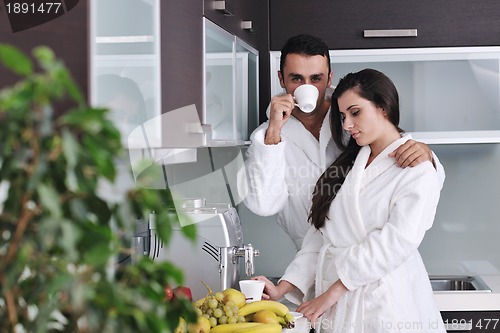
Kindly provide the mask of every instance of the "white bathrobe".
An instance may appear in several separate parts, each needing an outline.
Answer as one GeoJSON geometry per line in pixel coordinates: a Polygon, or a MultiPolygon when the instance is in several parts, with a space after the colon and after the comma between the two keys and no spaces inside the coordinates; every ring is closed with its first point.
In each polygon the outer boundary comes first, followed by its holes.
{"type": "Polygon", "coordinates": [[[263,123],[251,135],[251,145],[248,149],[246,156],[245,166],[248,184],[248,192],[244,201],[245,205],[254,213],[261,216],[269,216],[277,214],[277,221],[294,242],[298,251],[310,225],[306,222],[311,203],[313,189],[318,178],[340,153],[338,149],[332,140],[328,113],[325,117],[321,128],[319,141],[292,115],[283,127],[281,134],[281,142],[275,145],[268,145],[264,144],[265,133],[268,127],[268,122],[263,123]]]}
{"type": "Polygon", "coordinates": [[[340,333],[359,332],[373,333],[380,332],[445,332],[441,317],[433,298],[433,294],[429,279],[418,249],[426,231],[432,226],[439,197],[442,181],[429,161],[415,167],[402,169],[396,165],[395,160],[387,156],[390,152],[409,139],[408,135],[395,141],[379,154],[371,164],[365,168],[370,152],[369,146],[362,147],[353,167],[332,204],[329,213],[329,219],[319,231],[312,227],[308,231],[303,246],[287,269],[282,279],[287,280],[299,288],[285,297],[297,304],[321,294],[339,278],[349,290],[340,300],[321,317],[321,332],[336,332],[340,333]]]}

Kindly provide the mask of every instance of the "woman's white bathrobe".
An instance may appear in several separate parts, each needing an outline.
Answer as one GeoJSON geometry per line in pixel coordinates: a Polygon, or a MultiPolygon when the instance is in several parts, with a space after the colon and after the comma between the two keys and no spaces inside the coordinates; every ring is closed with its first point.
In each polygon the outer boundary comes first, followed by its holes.
{"type": "Polygon", "coordinates": [[[321,294],[339,278],[349,290],[336,305],[325,312],[321,319],[321,332],[336,332],[340,333],[357,332],[445,332],[440,314],[435,304],[429,279],[418,249],[426,231],[432,226],[442,183],[430,162],[425,162],[415,167],[402,169],[395,164],[395,160],[386,156],[411,137],[407,135],[393,142],[365,168],[370,152],[369,146],[362,147],[353,167],[332,204],[324,227],[319,231],[312,227],[308,231],[301,249],[287,269],[282,279],[290,282],[300,289],[286,295],[288,299],[297,304],[321,294]]]}

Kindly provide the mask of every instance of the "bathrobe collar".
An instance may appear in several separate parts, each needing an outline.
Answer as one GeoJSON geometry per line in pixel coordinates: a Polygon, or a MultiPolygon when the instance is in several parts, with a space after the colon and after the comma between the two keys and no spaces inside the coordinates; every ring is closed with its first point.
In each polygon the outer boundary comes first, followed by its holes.
{"type": "Polygon", "coordinates": [[[364,169],[363,177],[361,178],[360,189],[364,188],[367,185],[378,177],[384,172],[395,164],[396,160],[387,156],[401,145],[412,138],[410,134],[407,134],[389,144],[373,161],[372,161],[368,167],[364,168],[367,162],[371,152],[370,146],[366,146],[361,149],[365,151],[362,158],[360,158],[360,168],[362,165],[364,169]]]}
{"type": "Polygon", "coordinates": [[[312,162],[317,166],[323,170],[326,169],[327,165],[326,155],[327,147],[330,143],[332,138],[329,123],[329,115],[330,111],[328,111],[323,121],[320,131],[319,141],[306,129],[302,123],[293,116],[290,117],[282,129],[282,136],[288,141],[301,148],[312,162]]]}
{"type": "Polygon", "coordinates": [[[372,149],[368,146],[363,146],[358,154],[352,169],[347,176],[341,190],[344,194],[340,197],[346,207],[351,207],[345,211],[348,220],[352,222],[349,224],[354,238],[358,244],[364,241],[367,236],[359,205],[359,199],[360,191],[367,185],[373,181],[396,163],[395,159],[388,157],[388,154],[405,142],[412,138],[410,135],[406,135],[396,140],[386,147],[371,163],[367,168],[366,165],[372,149]]]}

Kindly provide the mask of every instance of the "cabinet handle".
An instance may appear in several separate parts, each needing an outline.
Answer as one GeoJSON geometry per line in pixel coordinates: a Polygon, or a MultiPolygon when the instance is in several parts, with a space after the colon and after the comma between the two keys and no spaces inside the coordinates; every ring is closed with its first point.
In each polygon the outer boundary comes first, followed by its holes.
{"type": "Polygon", "coordinates": [[[417,37],[417,29],[390,29],[388,30],[364,30],[364,37],[366,38],[383,37],[417,37]]]}
{"type": "Polygon", "coordinates": [[[242,28],[243,30],[247,30],[249,33],[254,34],[256,33],[255,29],[253,27],[253,22],[250,20],[246,21],[242,21],[242,28]]]}
{"type": "Polygon", "coordinates": [[[226,16],[234,16],[233,10],[226,1],[221,0],[217,0],[215,1],[214,2],[214,9],[220,11],[226,16]]]}

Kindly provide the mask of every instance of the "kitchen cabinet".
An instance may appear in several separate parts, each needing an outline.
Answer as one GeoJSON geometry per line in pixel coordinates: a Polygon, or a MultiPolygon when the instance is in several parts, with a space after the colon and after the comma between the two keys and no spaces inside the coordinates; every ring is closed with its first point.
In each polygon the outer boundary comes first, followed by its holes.
{"type": "MultiPolygon", "coordinates": [[[[148,0],[119,0],[99,1],[91,0],[91,38],[90,49],[91,67],[91,101],[95,104],[111,107],[113,120],[122,131],[123,143],[127,148],[172,147],[167,137],[176,136],[169,126],[165,127],[165,113],[177,111],[187,106],[194,106],[201,122],[214,126],[214,139],[230,144],[242,143],[248,139],[249,132],[258,125],[258,82],[259,60],[257,47],[264,45],[256,37],[260,31],[267,51],[267,24],[257,30],[258,24],[253,26],[254,31],[244,31],[241,25],[246,13],[257,12],[252,0],[239,2],[236,8],[240,16],[233,16],[229,20],[239,20],[239,30],[229,25],[233,33],[221,28],[217,24],[211,23],[211,31],[204,22],[211,22],[202,15],[208,4],[201,1],[191,2],[148,0]],[[207,98],[217,97],[211,86],[221,79],[224,96],[234,99],[225,101],[226,114],[219,113],[215,115],[224,119],[216,119],[214,113],[207,113],[207,98]],[[222,136],[220,129],[215,129],[219,122],[225,122],[230,127],[222,136]],[[121,96],[117,96],[117,86],[127,87],[133,90],[121,92],[121,96]],[[211,70],[216,68],[221,72],[228,71],[223,79],[211,70]],[[230,46],[224,46],[224,34],[231,36],[230,46]],[[222,37],[216,37],[210,32],[217,28],[222,31],[222,37]],[[147,121],[142,134],[140,127],[147,121]],[[216,48],[206,51],[206,46],[216,48]],[[210,74],[206,69],[211,66],[210,74]],[[136,130],[135,134],[129,137],[136,130]]],[[[224,15],[218,12],[205,10],[205,12],[227,25],[224,15]]],[[[192,127],[187,132],[199,132],[199,128],[192,127]]],[[[216,100],[212,100],[212,106],[217,106],[216,100]]],[[[211,127],[203,126],[203,132],[211,127]]],[[[258,21],[264,18],[256,15],[258,21]]],[[[206,144],[204,138],[199,144],[206,144]]],[[[178,130],[183,130],[179,123],[178,130]]],[[[175,122],[180,118],[175,116],[175,122]]]]}
{"type": "MultiPolygon", "coordinates": [[[[500,47],[468,47],[466,48],[422,48],[351,50],[331,50],[330,54],[334,76],[331,84],[335,86],[339,79],[350,72],[355,72],[365,68],[372,68],[382,71],[392,79],[398,89],[400,100],[400,127],[413,134],[414,138],[429,144],[500,143],[500,47]]],[[[271,71],[278,71],[280,52],[274,50],[271,54],[271,71]]],[[[272,95],[282,93],[278,79],[272,78],[272,95]]]]}
{"type": "MultiPolygon", "coordinates": [[[[258,91],[259,100],[256,106],[250,110],[250,118],[254,117],[261,122],[266,120],[265,111],[270,100],[270,90],[269,81],[265,79],[269,76],[269,59],[261,55],[269,53],[269,0],[229,0],[225,1],[209,0],[203,0],[203,13],[205,17],[242,41],[252,48],[256,49],[261,56],[258,63],[258,76],[260,77],[258,91]],[[225,10],[215,8],[227,8],[225,10]]],[[[248,119],[251,124],[253,119],[248,119]]]]}
{"type": "Polygon", "coordinates": [[[485,0],[472,3],[466,0],[445,1],[419,0],[381,0],[377,1],[361,0],[348,1],[344,0],[333,1],[325,0],[316,0],[312,6],[309,1],[297,0],[272,0],[270,5],[271,26],[271,50],[279,50],[289,37],[301,33],[310,33],[323,39],[330,49],[338,50],[343,49],[402,48],[413,47],[443,47],[500,45],[500,2],[493,0],[485,0]],[[364,37],[365,30],[389,30],[392,29],[417,29],[417,36],[403,37],[364,37]]]}
{"type": "Polygon", "coordinates": [[[204,44],[204,72],[205,76],[204,101],[202,122],[210,127],[210,138],[207,143],[211,145],[240,145],[245,143],[251,133],[258,125],[257,111],[258,107],[258,68],[259,52],[236,36],[228,32],[204,17],[204,32],[205,37],[204,44]]]}
{"type": "MultiPolygon", "coordinates": [[[[10,26],[5,7],[1,3],[0,8],[0,42],[10,44],[20,49],[30,55],[33,48],[42,45],[50,47],[54,52],[56,57],[62,60],[70,72],[74,80],[81,90],[84,96],[88,96],[87,90],[88,74],[88,58],[87,49],[88,33],[87,29],[88,9],[89,6],[87,1],[80,1],[75,7],[68,11],[63,15],[53,20],[43,24],[26,30],[13,33],[10,26]]],[[[4,67],[0,65],[0,89],[13,84],[19,80],[18,76],[13,74],[4,67]]],[[[62,103],[55,106],[57,112],[63,112],[73,105],[66,103],[62,103]]]]}
{"type": "Polygon", "coordinates": [[[123,145],[128,148],[162,147],[165,143],[165,136],[173,133],[165,133],[160,116],[166,113],[192,104],[201,116],[203,104],[202,98],[203,82],[203,46],[202,3],[152,0],[117,0],[101,1],[91,0],[90,5],[90,99],[93,104],[111,108],[111,118],[121,132],[123,145]],[[140,128],[145,122],[149,122],[144,135],[132,135],[133,131],[140,128]],[[148,140],[136,140],[135,137],[144,137],[148,140]]]}
{"type": "MultiPolygon", "coordinates": [[[[160,1],[127,1],[120,3],[113,1],[90,1],[90,58],[91,62],[90,87],[90,98],[92,104],[109,108],[111,119],[121,132],[123,146],[129,148],[136,148],[129,138],[133,130],[148,120],[161,114],[162,105],[160,30],[160,1]]],[[[157,142],[161,134],[161,129],[157,128],[154,134],[157,142]]]]}
{"type": "Polygon", "coordinates": [[[243,0],[228,0],[224,1],[212,0],[204,0],[204,6],[203,13],[206,18],[215,23],[232,34],[233,34],[255,48],[266,44],[267,38],[269,19],[268,14],[268,0],[263,1],[243,0]]]}

